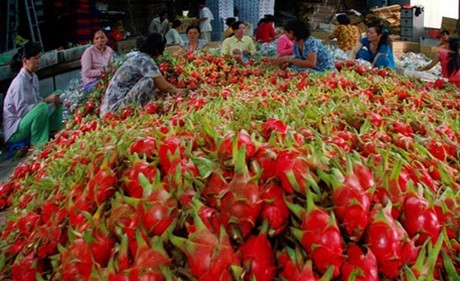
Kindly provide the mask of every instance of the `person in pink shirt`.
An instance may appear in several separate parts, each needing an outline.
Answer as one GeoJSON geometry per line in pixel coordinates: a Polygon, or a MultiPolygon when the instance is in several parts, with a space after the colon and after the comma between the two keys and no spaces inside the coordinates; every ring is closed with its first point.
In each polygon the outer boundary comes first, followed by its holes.
{"type": "Polygon", "coordinates": [[[101,75],[102,71],[113,61],[113,50],[108,46],[106,46],[108,39],[106,34],[103,29],[98,29],[100,30],[95,31],[93,37],[93,45],[87,48],[84,52],[81,58],[82,75],[82,79],[84,86],[85,91],[88,91],[92,89],[101,75]]]}
{"type": "Polygon", "coordinates": [[[449,82],[455,85],[460,88],[460,56],[459,52],[460,44],[459,39],[455,38],[450,38],[448,45],[448,49],[439,49],[436,55],[431,62],[427,65],[419,69],[419,70],[423,71],[428,70],[435,66],[439,61],[441,64],[441,75],[446,78],[448,78],[449,82]]]}
{"type": "Polygon", "coordinates": [[[285,56],[292,55],[293,53],[293,41],[291,40],[283,33],[278,39],[277,42],[277,54],[280,56],[285,56]]]}

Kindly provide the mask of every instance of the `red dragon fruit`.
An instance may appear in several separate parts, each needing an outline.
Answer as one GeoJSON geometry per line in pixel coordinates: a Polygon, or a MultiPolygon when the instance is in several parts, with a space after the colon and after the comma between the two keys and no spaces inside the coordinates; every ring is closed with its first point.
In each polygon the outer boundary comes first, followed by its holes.
{"type": "Polygon", "coordinates": [[[419,235],[415,242],[418,245],[422,245],[430,237],[432,242],[436,241],[441,230],[440,224],[436,213],[433,207],[429,205],[428,201],[424,198],[420,196],[414,191],[409,193],[403,206],[402,213],[400,221],[411,238],[418,234],[419,235]]]}
{"type": "Polygon", "coordinates": [[[126,169],[124,173],[123,172],[122,185],[123,189],[128,196],[136,198],[141,198],[143,194],[143,189],[139,181],[139,174],[141,173],[151,182],[153,182],[157,171],[155,166],[145,161],[141,160],[137,160],[130,167],[126,169]]]}
{"type": "MultiPolygon", "coordinates": [[[[159,172],[155,177],[154,183],[152,184],[141,174],[139,175],[139,179],[144,190],[144,198],[137,203],[139,213],[143,225],[148,233],[155,235],[162,235],[171,224],[178,216],[178,205],[176,199],[161,185],[159,172]]],[[[135,198],[125,198],[125,200],[132,202],[135,198]]]]}
{"type": "Polygon", "coordinates": [[[154,236],[151,242],[151,249],[147,243],[142,236],[138,234],[136,237],[138,244],[138,249],[135,257],[134,258],[133,264],[129,274],[129,280],[152,280],[165,281],[167,280],[166,275],[170,271],[169,267],[171,263],[168,255],[165,250],[160,236],[154,236]]]}
{"type": "Polygon", "coordinates": [[[267,139],[268,139],[272,133],[273,132],[275,132],[279,134],[284,137],[287,131],[287,125],[281,120],[273,118],[270,118],[262,124],[262,134],[266,140],[267,139]]]}
{"type": "Polygon", "coordinates": [[[268,144],[266,143],[260,146],[256,153],[254,157],[257,162],[260,166],[263,171],[261,175],[261,180],[266,181],[276,176],[276,163],[277,153],[275,149],[268,144]]]}
{"type": "Polygon", "coordinates": [[[289,209],[288,209],[284,200],[284,190],[276,184],[270,184],[266,185],[262,194],[263,203],[261,212],[260,217],[261,220],[267,219],[269,223],[270,229],[270,234],[276,235],[282,232],[286,227],[288,223],[290,214],[289,209]]]}
{"type": "Polygon", "coordinates": [[[334,269],[331,265],[321,279],[313,270],[313,265],[311,260],[305,260],[299,248],[293,249],[288,247],[277,253],[277,262],[281,269],[279,275],[283,280],[298,281],[308,281],[329,280],[332,278],[333,270],[334,269]]]}
{"type": "Polygon", "coordinates": [[[295,228],[290,228],[294,235],[300,241],[307,252],[311,257],[315,266],[316,266],[321,273],[325,273],[330,265],[334,267],[333,276],[336,277],[340,274],[340,268],[343,261],[342,252],[342,244],[340,232],[333,214],[331,215],[324,210],[316,206],[313,200],[311,191],[307,193],[307,209],[306,211],[299,206],[291,203],[286,204],[291,210],[301,221],[300,230],[295,228]]]}
{"type": "Polygon", "coordinates": [[[313,177],[314,175],[310,170],[311,166],[307,159],[303,157],[301,151],[294,149],[287,150],[281,151],[278,155],[276,167],[276,174],[281,182],[281,187],[289,194],[296,192],[306,195],[306,191],[309,185],[308,177],[313,177]]]}
{"type": "Polygon", "coordinates": [[[378,272],[377,261],[375,256],[370,249],[365,249],[367,253],[356,244],[349,245],[347,250],[346,259],[343,263],[341,272],[343,281],[347,281],[350,280],[351,276],[354,276],[354,280],[359,281],[379,281],[378,272]]]}
{"type": "Polygon", "coordinates": [[[413,241],[409,240],[407,233],[397,221],[391,216],[391,203],[384,210],[380,204],[376,204],[371,212],[371,222],[367,230],[365,239],[369,248],[376,256],[380,272],[388,278],[393,278],[397,277],[402,266],[405,264],[411,265],[415,260],[418,253],[418,249],[414,247],[413,241]]]}
{"type": "Polygon", "coordinates": [[[259,235],[252,235],[248,237],[243,245],[239,249],[242,263],[246,269],[246,273],[244,276],[245,280],[273,280],[276,271],[275,264],[275,258],[271,244],[267,237],[268,225],[268,220],[264,220],[259,235]]]}
{"type": "Polygon", "coordinates": [[[201,190],[202,195],[206,200],[210,206],[215,207],[219,206],[218,200],[220,203],[220,193],[227,188],[228,184],[227,179],[232,177],[232,172],[225,170],[217,169],[212,171],[207,180],[204,187],[201,190]]]}
{"type": "Polygon", "coordinates": [[[15,261],[12,267],[11,280],[14,281],[33,281],[37,280],[37,275],[43,274],[43,266],[42,261],[37,261],[32,251],[24,256],[20,255],[16,257],[15,261]]]}
{"type": "Polygon", "coordinates": [[[251,178],[249,174],[245,159],[245,149],[243,146],[241,149],[237,150],[235,162],[235,171],[233,179],[229,183],[225,192],[221,200],[221,204],[220,208],[222,221],[227,230],[231,235],[233,239],[247,236],[254,227],[258,219],[261,209],[262,202],[261,197],[261,190],[257,181],[258,176],[251,178]]]}
{"type": "Polygon", "coordinates": [[[318,171],[318,175],[324,180],[332,185],[333,187],[334,212],[349,238],[354,241],[358,241],[363,233],[369,222],[369,214],[371,197],[368,188],[373,185],[373,178],[368,168],[358,163],[353,169],[350,165],[348,174],[344,177],[338,169],[333,169],[331,175],[326,175],[323,171],[318,171]]]}
{"type": "Polygon", "coordinates": [[[238,257],[234,251],[227,233],[222,226],[219,235],[214,233],[208,229],[197,213],[193,213],[193,227],[189,227],[188,239],[170,234],[169,237],[171,243],[185,253],[191,273],[196,279],[209,281],[222,280],[231,280],[231,265],[238,266],[240,263],[238,257]]]}
{"type": "MultiPolygon", "coordinates": [[[[241,130],[236,137],[237,149],[241,149],[241,147],[245,147],[245,159],[247,160],[253,157],[257,150],[256,146],[248,132],[245,130],[241,130]]],[[[235,136],[235,132],[231,132],[226,134],[218,150],[218,155],[221,163],[224,163],[231,159],[233,155],[235,136]]]]}
{"type": "Polygon", "coordinates": [[[392,209],[392,215],[395,219],[399,218],[402,206],[403,206],[408,187],[408,183],[411,179],[411,167],[402,167],[401,161],[397,161],[391,171],[391,174],[384,173],[381,178],[382,182],[379,182],[376,188],[373,198],[373,202],[383,204],[381,205],[386,205],[391,201],[392,209]]]}

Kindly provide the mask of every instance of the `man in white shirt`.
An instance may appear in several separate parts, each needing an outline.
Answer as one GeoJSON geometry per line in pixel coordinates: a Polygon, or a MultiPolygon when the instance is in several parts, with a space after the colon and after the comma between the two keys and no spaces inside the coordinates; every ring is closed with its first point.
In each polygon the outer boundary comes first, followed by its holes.
{"type": "Polygon", "coordinates": [[[166,11],[162,11],[159,15],[159,16],[154,18],[150,24],[149,27],[149,34],[155,32],[159,33],[164,36],[168,30],[169,29],[169,25],[168,14],[166,11]]]}
{"type": "Polygon", "coordinates": [[[211,41],[211,32],[212,30],[211,21],[214,20],[213,15],[209,8],[208,9],[205,5],[205,1],[204,0],[200,0],[198,4],[199,10],[199,19],[200,27],[201,39],[203,39],[209,42],[211,41]]]}

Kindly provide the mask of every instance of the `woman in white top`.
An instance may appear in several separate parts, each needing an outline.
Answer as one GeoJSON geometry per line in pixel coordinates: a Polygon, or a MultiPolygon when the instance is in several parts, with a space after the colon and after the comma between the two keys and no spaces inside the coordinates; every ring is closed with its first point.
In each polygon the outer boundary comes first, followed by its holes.
{"type": "Polygon", "coordinates": [[[179,20],[174,20],[172,23],[172,28],[168,30],[169,31],[165,34],[166,44],[167,46],[176,45],[182,45],[183,43],[183,41],[178,31],[177,30],[182,24],[183,23],[179,20]]]}
{"type": "Polygon", "coordinates": [[[190,52],[201,50],[206,51],[206,50],[208,43],[207,41],[199,38],[200,36],[200,30],[198,26],[196,25],[189,25],[186,30],[186,34],[188,39],[189,40],[180,45],[185,51],[190,52]]]}

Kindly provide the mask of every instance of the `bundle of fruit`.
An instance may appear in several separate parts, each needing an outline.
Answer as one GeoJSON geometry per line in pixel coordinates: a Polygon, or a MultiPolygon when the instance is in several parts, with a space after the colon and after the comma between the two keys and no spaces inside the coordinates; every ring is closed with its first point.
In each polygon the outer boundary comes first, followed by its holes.
{"type": "Polygon", "coordinates": [[[106,81],[102,82],[61,133],[37,155],[17,168],[9,181],[0,187],[0,197],[10,208],[10,215],[1,232],[0,253],[0,277],[16,280],[370,280],[389,279],[414,280],[455,280],[459,278],[459,140],[458,124],[460,103],[455,89],[442,81],[428,84],[402,77],[385,70],[369,69],[351,62],[337,63],[340,72],[310,75],[275,68],[264,62],[241,63],[209,55],[186,55],[165,60],[159,66],[172,83],[192,90],[189,96],[168,96],[139,109],[131,107],[99,119],[96,113],[106,81]]]}

